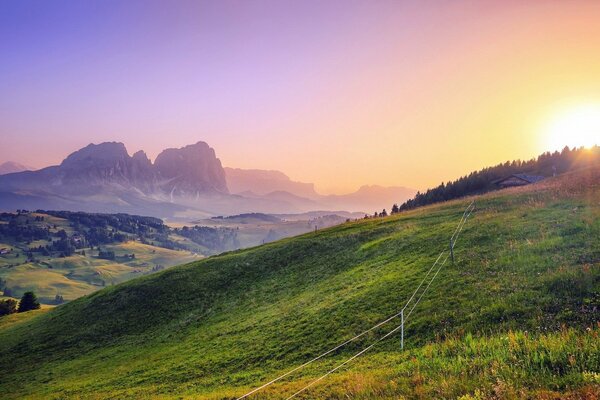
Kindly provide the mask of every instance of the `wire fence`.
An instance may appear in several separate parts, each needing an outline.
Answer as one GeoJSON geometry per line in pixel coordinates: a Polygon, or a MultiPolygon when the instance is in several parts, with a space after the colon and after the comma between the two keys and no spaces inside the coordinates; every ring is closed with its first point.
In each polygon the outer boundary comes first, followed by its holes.
{"type": "Polygon", "coordinates": [[[454,247],[459,236],[462,231],[467,220],[475,209],[474,200],[465,209],[460,220],[449,241],[449,247],[441,252],[427,272],[402,309],[379,323],[315,357],[262,385],[248,392],[236,400],[241,400],[275,383],[297,371],[330,354],[365,335],[399,317],[400,317],[401,323],[377,339],[371,344],[325,373],[285,399],[290,400],[313,386],[344,366],[368,351],[380,342],[400,330],[401,332],[401,348],[404,349],[404,329],[406,322],[417,306],[449,258],[454,262],[454,247]],[[428,282],[406,315],[405,311],[416,297],[426,280],[428,282]],[[435,268],[435,272],[430,280],[427,279],[435,268]]]}

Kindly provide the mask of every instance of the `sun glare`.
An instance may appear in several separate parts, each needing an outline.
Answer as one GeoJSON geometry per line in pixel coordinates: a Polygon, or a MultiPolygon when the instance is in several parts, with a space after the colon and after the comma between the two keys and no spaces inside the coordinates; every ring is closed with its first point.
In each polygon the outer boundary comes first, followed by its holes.
{"type": "Polygon", "coordinates": [[[584,147],[589,148],[595,145],[600,145],[600,104],[589,105],[576,107],[559,114],[549,122],[544,132],[547,147],[551,150],[561,150],[564,146],[575,147],[584,147]]]}

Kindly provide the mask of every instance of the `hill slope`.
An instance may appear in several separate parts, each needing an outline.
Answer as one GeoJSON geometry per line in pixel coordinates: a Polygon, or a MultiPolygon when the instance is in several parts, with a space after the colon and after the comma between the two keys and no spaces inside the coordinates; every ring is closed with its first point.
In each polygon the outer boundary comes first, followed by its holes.
{"type": "MultiPolygon", "coordinates": [[[[168,267],[196,260],[202,257],[199,253],[209,254],[212,250],[179,236],[159,219],[148,217],[120,214],[91,214],[79,212],[53,211],[41,211],[31,212],[22,210],[18,213],[0,213],[0,293],[20,298],[27,291],[33,291],[38,295],[40,302],[47,304],[57,304],[54,297],[58,295],[68,301],[100,289],[105,286],[118,283],[168,267]]],[[[205,236],[212,233],[209,229],[205,236]]]]}
{"type": "MultiPolygon", "coordinates": [[[[220,255],[114,286],[38,315],[0,327],[0,359],[12,361],[0,376],[0,388],[5,398],[229,398],[240,395],[371,326],[400,309],[441,250],[445,247],[468,201],[456,201],[379,219],[363,220],[250,249],[220,255]]],[[[461,397],[470,398],[581,397],[598,395],[600,382],[598,311],[600,296],[600,169],[590,169],[533,186],[490,194],[476,199],[476,211],[467,223],[456,247],[456,264],[446,264],[406,325],[406,350],[401,352],[396,335],[299,397],[340,399],[461,397]]],[[[256,398],[282,399],[365,346],[392,327],[384,327],[261,393],[256,398]]]]}

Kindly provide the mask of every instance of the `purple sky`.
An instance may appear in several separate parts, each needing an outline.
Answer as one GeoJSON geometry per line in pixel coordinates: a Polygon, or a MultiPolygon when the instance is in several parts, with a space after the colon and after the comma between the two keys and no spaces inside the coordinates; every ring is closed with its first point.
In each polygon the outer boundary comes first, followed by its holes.
{"type": "Polygon", "coordinates": [[[418,2],[384,1],[21,1],[0,2],[0,162],[11,160],[38,167],[60,162],[69,153],[91,142],[123,141],[131,153],[142,148],[153,159],[162,148],[177,147],[203,140],[213,146],[226,166],[283,170],[295,179],[315,182],[322,191],[349,191],[365,183],[414,186],[420,189],[489,164],[509,159],[532,157],[544,149],[535,130],[559,106],[598,100],[600,5],[591,1],[558,2],[541,0],[526,5],[519,1],[430,1],[418,2]]]}

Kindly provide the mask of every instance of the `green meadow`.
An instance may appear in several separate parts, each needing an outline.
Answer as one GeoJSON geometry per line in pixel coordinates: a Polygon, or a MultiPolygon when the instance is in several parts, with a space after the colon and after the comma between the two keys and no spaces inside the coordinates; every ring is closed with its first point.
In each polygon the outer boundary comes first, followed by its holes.
{"type": "MultiPolygon", "coordinates": [[[[11,363],[0,376],[0,397],[8,399],[115,399],[138,398],[179,399],[233,399],[369,328],[401,309],[449,240],[467,204],[474,199],[475,208],[455,246],[455,263],[447,261],[406,323],[404,351],[400,347],[400,336],[396,333],[300,395],[301,399],[421,399],[440,398],[481,399],[596,399],[600,393],[600,168],[572,173],[541,184],[430,206],[384,218],[362,220],[248,249],[226,253],[111,286],[55,308],[0,319],[0,359],[11,363]]],[[[254,399],[284,399],[396,327],[400,321],[394,320],[250,397],[254,399]]]]}
{"type": "MultiPolygon", "coordinates": [[[[7,254],[0,254],[0,278],[4,280],[13,297],[20,297],[25,291],[34,291],[43,303],[52,304],[56,295],[60,295],[67,301],[89,294],[106,286],[117,284],[155,271],[157,266],[165,268],[199,259],[201,256],[190,251],[174,250],[133,240],[103,245],[102,250],[115,252],[115,259],[109,260],[98,257],[98,249],[92,250],[88,247],[82,248],[68,256],[59,256],[56,252],[44,254],[38,252],[32,253],[33,258],[26,256],[32,249],[51,244],[50,240],[38,240],[30,241],[18,240],[14,237],[8,237],[0,242],[0,249],[11,249],[7,254]],[[136,258],[127,257],[134,253],[136,258]]],[[[71,236],[82,232],[76,231],[69,220],[45,213],[33,212],[18,215],[16,219],[21,224],[38,228],[47,228],[52,235],[62,231],[71,236]]],[[[175,240],[185,239],[172,235],[175,240]]]]}
{"type": "MultiPolygon", "coordinates": [[[[18,294],[32,289],[44,301],[51,301],[57,293],[62,295],[65,300],[72,300],[98,290],[107,285],[113,285],[152,272],[152,268],[158,265],[168,267],[200,258],[189,252],[178,250],[172,250],[131,241],[123,243],[102,246],[105,250],[114,251],[117,256],[116,260],[107,260],[91,255],[89,249],[87,255],[76,254],[66,257],[45,257],[36,262],[28,262],[24,259],[22,264],[9,267],[0,265],[0,277],[6,280],[12,291],[18,294]],[[135,260],[125,259],[124,254],[135,254],[135,260]]],[[[10,262],[14,262],[11,257],[10,262]]]]}

